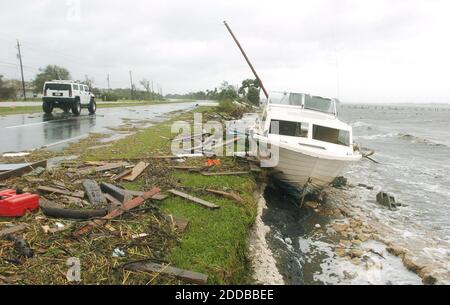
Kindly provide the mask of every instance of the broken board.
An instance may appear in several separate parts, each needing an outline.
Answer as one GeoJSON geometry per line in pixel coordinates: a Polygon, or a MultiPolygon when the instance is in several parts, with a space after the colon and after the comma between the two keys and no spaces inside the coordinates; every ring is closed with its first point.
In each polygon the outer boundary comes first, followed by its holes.
{"type": "Polygon", "coordinates": [[[147,272],[163,274],[173,276],[188,283],[204,285],[207,281],[207,275],[200,273],[181,269],[173,267],[168,265],[164,265],[151,262],[136,262],[134,263],[129,263],[124,265],[124,269],[126,270],[140,272],[147,272]]]}
{"type": "Polygon", "coordinates": [[[72,192],[59,189],[45,186],[39,186],[37,190],[39,191],[37,192],[43,193],[56,194],[69,196],[81,198],[84,198],[84,192],[80,191],[72,192]]]}
{"type": "Polygon", "coordinates": [[[123,180],[129,181],[131,182],[135,180],[149,165],[149,163],[146,163],[141,161],[133,168],[131,174],[127,176],[123,177],[123,180]]]}
{"type": "Polygon", "coordinates": [[[204,200],[190,195],[173,189],[171,190],[169,190],[169,192],[175,195],[191,201],[201,205],[202,206],[206,208],[213,209],[218,209],[221,207],[217,205],[204,200]]]}
{"type": "Polygon", "coordinates": [[[42,167],[46,168],[47,166],[47,160],[37,162],[28,164],[18,168],[3,172],[0,173],[0,181],[3,180],[14,177],[17,177],[29,172],[38,167],[42,167]]]}

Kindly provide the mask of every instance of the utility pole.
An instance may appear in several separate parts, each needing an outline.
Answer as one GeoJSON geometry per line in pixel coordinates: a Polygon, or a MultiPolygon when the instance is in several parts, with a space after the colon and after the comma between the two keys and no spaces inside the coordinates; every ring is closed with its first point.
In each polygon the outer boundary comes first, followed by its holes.
{"type": "Polygon", "coordinates": [[[130,81],[131,89],[130,93],[131,91],[131,99],[133,99],[133,81],[132,76],[132,72],[131,70],[129,71],[130,77],[130,81]]]}
{"type": "Polygon", "coordinates": [[[26,94],[25,85],[23,69],[22,60],[20,45],[19,41],[17,40],[18,57],[20,62],[21,74],[22,81],[23,97],[25,101],[26,99],[26,94]]]}
{"type": "Polygon", "coordinates": [[[151,95],[151,99],[154,100],[154,93],[153,80],[151,82],[151,90],[152,94],[151,95]]]}
{"type": "Polygon", "coordinates": [[[108,91],[110,91],[110,76],[111,75],[107,74],[107,81],[108,91]]]}

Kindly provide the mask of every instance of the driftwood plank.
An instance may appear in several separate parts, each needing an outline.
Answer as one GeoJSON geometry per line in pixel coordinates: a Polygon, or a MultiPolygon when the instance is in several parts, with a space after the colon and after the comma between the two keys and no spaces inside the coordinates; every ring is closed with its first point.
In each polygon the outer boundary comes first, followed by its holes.
{"type": "Polygon", "coordinates": [[[173,267],[168,265],[164,265],[151,262],[136,262],[132,263],[124,264],[124,269],[127,270],[139,272],[147,272],[158,273],[173,276],[188,283],[197,284],[206,284],[207,280],[207,275],[200,273],[181,269],[173,267]]]}
{"type": "Polygon", "coordinates": [[[26,229],[28,227],[24,224],[20,224],[13,227],[8,228],[1,230],[0,231],[0,238],[8,235],[17,233],[26,229]]]}
{"type": "Polygon", "coordinates": [[[119,168],[121,168],[128,165],[128,163],[126,162],[116,162],[118,163],[114,163],[106,164],[102,166],[96,167],[95,170],[96,172],[100,172],[112,170],[119,168]]]}
{"type": "Polygon", "coordinates": [[[243,199],[240,196],[240,195],[234,192],[228,192],[217,190],[211,189],[207,189],[206,191],[211,193],[225,197],[235,201],[236,202],[241,204],[243,203],[243,199]]]}
{"type": "Polygon", "coordinates": [[[75,197],[82,198],[84,198],[84,192],[80,191],[72,192],[59,189],[45,186],[39,186],[38,188],[38,192],[43,193],[57,194],[75,197]]]}
{"type": "Polygon", "coordinates": [[[149,165],[149,163],[146,163],[141,161],[133,168],[131,174],[122,178],[125,180],[128,181],[134,181],[149,165]]]}
{"type": "Polygon", "coordinates": [[[168,196],[168,195],[160,193],[152,197],[153,200],[161,201],[165,200],[168,196]]]}
{"type": "Polygon", "coordinates": [[[204,176],[218,176],[235,175],[245,175],[250,173],[247,171],[236,171],[234,172],[202,172],[201,174],[204,176]]]}
{"type": "Polygon", "coordinates": [[[121,206],[115,209],[100,219],[97,219],[90,222],[76,231],[75,230],[74,236],[77,237],[89,233],[93,228],[104,225],[107,221],[115,218],[136,207],[142,204],[147,200],[152,198],[155,195],[161,191],[156,187],[146,193],[145,192],[143,196],[137,197],[125,203],[121,206]]]}
{"type": "Polygon", "coordinates": [[[110,209],[112,210],[116,208],[121,206],[122,204],[122,202],[121,202],[111,195],[107,193],[104,194],[104,195],[108,202],[109,200],[110,204],[110,209]]]}
{"type": "Polygon", "coordinates": [[[22,167],[11,170],[5,172],[1,172],[0,175],[0,181],[3,180],[14,177],[17,177],[29,172],[38,167],[42,167],[46,168],[47,164],[47,160],[42,160],[44,161],[41,161],[25,165],[22,167]]]}
{"type": "Polygon", "coordinates": [[[221,207],[217,205],[204,200],[190,195],[173,189],[171,190],[169,190],[169,192],[177,196],[184,198],[201,205],[202,206],[211,209],[218,209],[221,207]]]}
{"type": "Polygon", "coordinates": [[[127,176],[132,173],[132,169],[127,169],[122,172],[118,174],[113,176],[112,178],[111,176],[111,180],[116,181],[121,179],[126,176],[127,176]]]}

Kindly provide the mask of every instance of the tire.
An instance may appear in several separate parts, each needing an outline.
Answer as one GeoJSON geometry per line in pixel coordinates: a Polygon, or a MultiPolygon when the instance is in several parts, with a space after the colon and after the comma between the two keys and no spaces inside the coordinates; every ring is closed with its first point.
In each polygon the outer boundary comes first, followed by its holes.
{"type": "Polygon", "coordinates": [[[71,109],[73,114],[73,115],[77,116],[80,115],[81,111],[81,104],[79,99],[78,99],[76,100],[75,100],[73,104],[71,109]]]}
{"type": "Polygon", "coordinates": [[[43,103],[42,107],[45,114],[51,114],[53,110],[53,104],[50,102],[46,102],[48,101],[44,102],[43,103]]]}
{"type": "Polygon", "coordinates": [[[96,110],[96,103],[94,99],[91,99],[90,104],[89,102],[88,110],[91,115],[94,114],[95,114],[96,110]]]}

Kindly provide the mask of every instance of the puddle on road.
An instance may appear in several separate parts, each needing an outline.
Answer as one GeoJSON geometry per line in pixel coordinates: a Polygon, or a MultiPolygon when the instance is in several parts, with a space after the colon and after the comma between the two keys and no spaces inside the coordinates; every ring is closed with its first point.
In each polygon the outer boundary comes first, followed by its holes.
{"type": "Polygon", "coordinates": [[[84,110],[81,115],[76,117],[70,114],[59,112],[52,115],[13,115],[2,117],[0,119],[1,138],[2,144],[0,148],[0,153],[7,152],[28,151],[37,148],[48,148],[52,150],[60,150],[66,147],[70,143],[78,141],[92,133],[105,133],[114,135],[120,133],[113,129],[121,125],[130,129],[145,128],[149,126],[153,123],[158,123],[163,121],[173,114],[194,109],[197,104],[208,105],[212,103],[191,102],[193,103],[179,103],[155,105],[138,106],[119,108],[104,108],[98,109],[97,115],[88,115],[84,110]]]}

